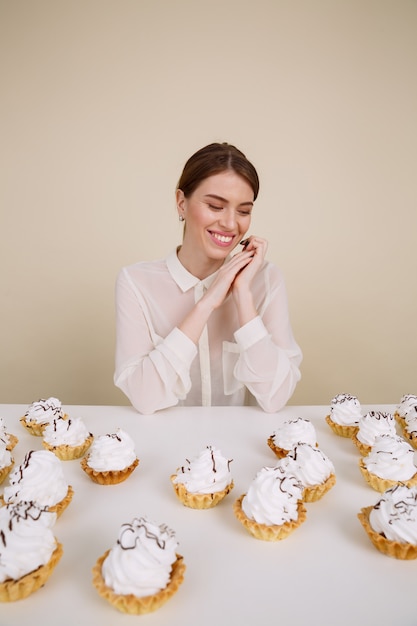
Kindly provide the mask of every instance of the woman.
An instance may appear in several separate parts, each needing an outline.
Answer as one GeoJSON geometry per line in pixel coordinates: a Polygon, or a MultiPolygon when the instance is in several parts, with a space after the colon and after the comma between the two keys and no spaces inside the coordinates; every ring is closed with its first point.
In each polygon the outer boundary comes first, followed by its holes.
{"type": "Polygon", "coordinates": [[[245,239],[251,220],[251,213],[260,187],[255,168],[238,149],[231,145],[214,143],[199,150],[187,161],[176,190],[176,205],[180,221],[184,222],[183,243],[164,260],[137,263],[121,270],[116,285],[116,319],[117,333],[115,383],[127,396],[138,411],[146,414],[175,405],[244,405],[255,399],[266,412],[274,412],[283,407],[291,396],[300,377],[301,352],[293,337],[289,321],[286,291],[280,270],[265,260],[267,241],[252,235],[245,239]],[[231,251],[240,246],[233,256],[231,251]]]}

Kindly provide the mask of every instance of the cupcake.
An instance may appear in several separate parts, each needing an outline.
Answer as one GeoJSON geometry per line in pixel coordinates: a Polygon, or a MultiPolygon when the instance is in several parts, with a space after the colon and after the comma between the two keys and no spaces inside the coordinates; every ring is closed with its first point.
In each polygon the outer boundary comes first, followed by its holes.
{"type": "Polygon", "coordinates": [[[389,488],[400,483],[404,484],[410,487],[417,485],[417,468],[414,463],[414,450],[405,440],[398,436],[386,435],[381,435],[376,438],[372,449],[366,457],[360,459],[359,463],[360,469],[367,483],[374,489],[382,493],[389,488]]]}
{"type": "Polygon", "coordinates": [[[230,469],[231,460],[227,460],[220,451],[208,445],[200,454],[190,461],[187,460],[185,465],[177,469],[176,473],[171,475],[171,481],[178,498],[185,506],[196,509],[205,509],[214,507],[230,492],[234,485],[230,469]]]}
{"type": "Polygon", "coordinates": [[[43,431],[43,446],[55,454],[60,460],[71,460],[79,458],[88,450],[93,440],[93,436],[87,429],[81,418],[75,418],[65,419],[58,417],[48,424],[43,431]]]}
{"type": "Polygon", "coordinates": [[[289,464],[289,469],[304,487],[302,498],[304,502],[313,502],[322,498],[334,485],[336,481],[335,469],[333,464],[323,451],[306,443],[298,443],[287,456],[289,464]]]}
{"type": "Polygon", "coordinates": [[[20,420],[21,424],[32,434],[36,436],[42,436],[44,429],[49,422],[58,417],[68,417],[63,412],[61,403],[57,398],[51,397],[47,399],[41,399],[38,401],[32,403],[28,408],[24,416],[20,420]]]}
{"type": "MultiPolygon", "coordinates": [[[[275,541],[285,539],[306,520],[306,510],[302,501],[303,493],[303,487],[299,480],[287,470],[284,464],[279,462],[275,467],[264,467],[259,471],[249,487],[247,493],[240,496],[234,503],[234,514],[242,524],[255,538],[268,541],[275,541]]],[[[282,459],[285,464],[286,459],[282,459]]]]}
{"type": "Polygon", "coordinates": [[[406,418],[408,414],[413,407],[417,407],[417,396],[412,394],[407,394],[402,396],[402,397],[394,412],[394,417],[403,428],[405,425],[406,418]]]}
{"type": "Polygon", "coordinates": [[[2,440],[5,444],[7,450],[12,451],[13,449],[18,443],[18,439],[15,435],[8,432],[6,426],[2,417],[0,417],[0,443],[2,440]]]}
{"type": "Polygon", "coordinates": [[[135,447],[134,442],[128,433],[119,428],[115,433],[102,435],[95,439],[89,451],[88,455],[81,460],[81,467],[92,480],[97,483],[103,485],[109,485],[121,483],[129,477],[136,468],[139,462],[135,452],[135,447]]]}
{"type": "Polygon", "coordinates": [[[7,448],[6,442],[0,438],[0,485],[4,481],[9,474],[13,467],[14,463],[13,457],[11,456],[11,452],[7,448]]]}
{"type": "Polygon", "coordinates": [[[330,407],[330,414],[325,417],[327,423],[335,434],[344,437],[352,437],[357,427],[358,427],[360,418],[362,417],[361,406],[357,397],[352,395],[343,393],[337,395],[332,399],[330,407]]]}
{"type": "Polygon", "coordinates": [[[19,600],[28,596],[45,584],[62,555],[62,545],[55,539],[52,529],[56,519],[56,514],[51,512],[45,507],[39,507],[34,502],[21,502],[0,507],[0,535],[2,540],[0,544],[0,601],[7,602],[19,600]]]}
{"type": "Polygon", "coordinates": [[[362,455],[366,455],[372,448],[376,437],[383,434],[396,435],[395,421],[393,416],[391,413],[379,411],[370,411],[363,416],[359,421],[359,425],[355,432],[352,436],[352,440],[359,450],[362,455]]]}
{"type": "Polygon", "coordinates": [[[4,488],[3,501],[7,504],[22,501],[34,502],[38,505],[56,513],[59,517],[72,500],[73,490],[65,478],[62,463],[52,452],[45,450],[28,452],[20,466],[15,468],[9,475],[9,485],[4,488]]]}
{"type": "Polygon", "coordinates": [[[376,505],[362,508],[358,517],[374,546],[385,555],[400,559],[409,560],[417,558],[417,489],[408,487],[404,485],[397,485],[385,491],[376,505]]]}
{"type": "Polygon", "coordinates": [[[174,532],[165,525],[158,525],[143,518],[134,518],[131,524],[126,523],[121,526],[117,542],[98,559],[93,569],[93,583],[99,594],[120,611],[129,614],[143,614],[155,611],[176,593],[184,577],[185,565],[182,557],[176,553],[178,545],[174,532]]]}
{"type": "Polygon", "coordinates": [[[317,438],[316,431],[311,421],[300,417],[296,419],[286,421],[279,426],[270,436],[266,442],[279,459],[286,456],[293,446],[301,442],[309,444],[313,446],[317,446],[317,438]]]}

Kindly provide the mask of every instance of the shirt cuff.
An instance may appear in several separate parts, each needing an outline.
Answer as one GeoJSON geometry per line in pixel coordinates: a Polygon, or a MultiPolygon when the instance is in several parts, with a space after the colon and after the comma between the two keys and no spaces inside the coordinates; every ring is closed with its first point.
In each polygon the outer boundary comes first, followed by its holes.
{"type": "Polygon", "coordinates": [[[240,328],[234,333],[234,337],[237,343],[242,350],[246,350],[269,334],[260,316],[259,315],[240,328]]]}
{"type": "Polygon", "coordinates": [[[169,348],[181,361],[190,365],[197,353],[197,348],[193,341],[186,336],[182,331],[175,327],[167,336],[164,341],[165,346],[169,348]]]}

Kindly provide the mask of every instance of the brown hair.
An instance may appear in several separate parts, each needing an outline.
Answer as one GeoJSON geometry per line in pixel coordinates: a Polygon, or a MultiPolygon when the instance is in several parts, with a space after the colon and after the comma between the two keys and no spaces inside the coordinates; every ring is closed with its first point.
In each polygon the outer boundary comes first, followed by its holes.
{"type": "Polygon", "coordinates": [[[177,185],[177,189],[181,189],[185,197],[189,197],[195,190],[201,182],[210,176],[220,173],[227,170],[232,170],[247,181],[254,193],[254,200],[256,199],[259,191],[259,180],[258,175],[254,167],[242,152],[234,146],[227,143],[212,143],[202,148],[190,157],[186,163],[177,185]]]}

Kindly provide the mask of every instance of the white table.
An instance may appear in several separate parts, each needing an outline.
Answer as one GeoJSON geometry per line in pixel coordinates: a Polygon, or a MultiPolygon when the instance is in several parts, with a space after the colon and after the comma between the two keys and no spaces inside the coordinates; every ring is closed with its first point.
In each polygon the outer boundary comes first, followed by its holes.
{"type": "MultiPolygon", "coordinates": [[[[359,454],[352,441],[333,435],[324,419],[329,407],[290,407],[269,416],[256,407],[175,408],[150,416],[141,416],[129,407],[64,406],[69,415],[82,417],[94,435],[110,433],[120,426],[134,438],[140,465],[126,482],[113,486],[101,486],[92,482],[81,469],[78,461],[64,462],[64,470],[75,492],[73,500],[56,524],[55,534],[64,547],[64,555],[46,585],[31,596],[16,603],[0,604],[0,626],[51,624],[117,626],[132,623],[178,626],[208,626],[232,624],[264,626],[274,623],[290,623],[296,626],[360,626],[364,624],[383,626],[415,626],[417,622],[417,561],[399,561],[380,554],[372,545],[357,518],[359,508],[377,502],[379,494],[366,485],[358,467],[359,454]],[[316,427],[320,446],[336,467],[337,484],[322,500],[307,505],[307,520],[287,539],[274,543],[260,541],[252,537],[235,518],[232,505],[262,466],[274,464],[276,459],[265,441],[281,421],[297,417],[309,418],[316,427]],[[91,569],[97,558],[115,542],[120,525],[138,516],[146,516],[175,530],[187,568],[184,581],[177,594],[155,613],[138,617],[121,614],[98,595],[92,584],[91,569]],[[215,445],[227,457],[233,459],[232,468],[235,487],[223,502],[213,509],[200,511],[186,508],[176,499],[169,476],[185,459],[194,456],[207,445],[215,445]]],[[[10,431],[20,438],[14,453],[17,465],[28,451],[42,448],[42,439],[29,435],[18,422],[27,405],[0,405],[0,413],[10,431]]],[[[362,409],[393,410],[394,406],[376,405],[362,409]]]]}

